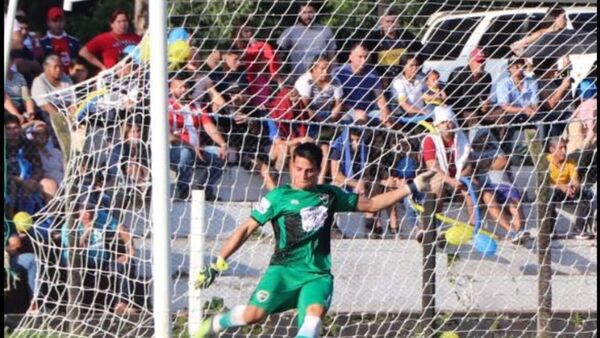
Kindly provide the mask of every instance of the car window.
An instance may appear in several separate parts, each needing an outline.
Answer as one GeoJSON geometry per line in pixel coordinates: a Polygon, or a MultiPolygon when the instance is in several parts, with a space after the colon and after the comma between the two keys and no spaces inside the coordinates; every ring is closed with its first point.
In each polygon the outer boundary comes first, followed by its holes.
{"type": "Polygon", "coordinates": [[[597,32],[597,13],[573,13],[569,14],[569,18],[575,30],[583,32],[597,32]]]}
{"type": "Polygon", "coordinates": [[[465,44],[477,26],[481,21],[483,17],[472,17],[470,18],[465,18],[445,20],[441,21],[435,25],[429,40],[426,44],[425,49],[428,60],[455,60],[463,49],[465,44]]]}
{"type": "Polygon", "coordinates": [[[542,13],[538,14],[519,14],[499,16],[492,21],[488,29],[483,35],[479,44],[484,47],[487,55],[492,58],[505,58],[511,55],[510,45],[514,42],[522,38],[527,34],[532,32],[540,28],[540,24],[544,16],[542,13]]]}

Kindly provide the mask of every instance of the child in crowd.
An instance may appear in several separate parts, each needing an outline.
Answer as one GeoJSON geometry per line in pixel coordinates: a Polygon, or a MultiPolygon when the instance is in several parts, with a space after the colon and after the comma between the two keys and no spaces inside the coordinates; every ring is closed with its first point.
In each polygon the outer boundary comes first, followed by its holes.
{"type": "Polygon", "coordinates": [[[440,73],[435,70],[431,70],[428,74],[426,78],[426,84],[427,88],[423,95],[423,102],[427,105],[428,109],[433,109],[433,107],[443,105],[446,99],[447,99],[447,95],[443,89],[440,83],[440,73]]]}

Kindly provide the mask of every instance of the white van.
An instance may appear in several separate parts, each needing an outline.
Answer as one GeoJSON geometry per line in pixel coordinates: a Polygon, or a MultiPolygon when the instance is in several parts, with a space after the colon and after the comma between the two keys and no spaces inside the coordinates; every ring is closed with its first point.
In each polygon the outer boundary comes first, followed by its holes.
{"type": "MultiPolygon", "coordinates": [[[[449,12],[439,12],[432,15],[426,25],[426,32],[421,40],[428,50],[427,60],[424,64],[424,70],[434,69],[440,72],[442,81],[447,81],[449,74],[457,67],[466,65],[470,51],[479,45],[484,48],[488,56],[486,63],[486,71],[491,74],[494,82],[507,75],[507,62],[511,52],[510,45],[526,36],[542,21],[549,8],[544,7],[503,10],[474,12],[457,11],[449,12]]],[[[597,21],[596,6],[565,8],[568,20],[567,28],[583,32],[597,32],[597,21]]],[[[588,73],[598,56],[594,53],[583,55],[571,55],[573,68],[571,75],[577,84],[588,73]]]]}

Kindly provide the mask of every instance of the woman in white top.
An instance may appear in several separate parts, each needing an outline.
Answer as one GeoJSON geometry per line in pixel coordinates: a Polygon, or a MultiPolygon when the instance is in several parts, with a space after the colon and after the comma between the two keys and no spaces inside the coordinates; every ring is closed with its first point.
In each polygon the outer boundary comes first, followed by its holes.
{"type": "Polygon", "coordinates": [[[421,64],[420,60],[414,55],[408,54],[404,54],[401,59],[402,72],[393,80],[392,85],[398,104],[405,114],[411,115],[426,114],[430,113],[425,108],[425,104],[423,100],[423,95],[426,90],[424,78],[419,72],[421,64]]]}

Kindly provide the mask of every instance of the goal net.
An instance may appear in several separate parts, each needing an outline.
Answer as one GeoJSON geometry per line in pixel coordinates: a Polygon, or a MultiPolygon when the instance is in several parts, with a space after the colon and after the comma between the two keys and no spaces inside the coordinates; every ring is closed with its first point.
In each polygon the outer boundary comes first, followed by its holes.
{"type": "MultiPolygon", "coordinates": [[[[335,277],[333,299],[320,333],[324,337],[534,337],[538,335],[590,337],[597,335],[596,214],[596,2],[565,2],[563,6],[530,1],[372,1],[332,0],[324,2],[168,0],[169,108],[170,226],[173,336],[189,337],[206,317],[246,303],[266,268],[279,235],[266,224],[229,260],[230,267],[207,290],[195,290],[194,283],[200,268],[213,260],[236,228],[272,187],[290,183],[290,151],[301,142],[316,142],[326,154],[319,180],[370,197],[391,190],[433,165],[446,174],[446,186],[437,198],[435,261],[423,254],[425,196],[415,196],[375,215],[356,213],[337,214],[331,242],[332,272],[335,277]],[[539,246],[550,237],[550,271],[542,264],[539,246]]],[[[150,128],[149,41],[148,36],[117,65],[88,81],[48,97],[70,125],[70,150],[64,179],[54,199],[34,213],[34,227],[28,232],[37,259],[37,310],[26,313],[13,336],[122,337],[153,337],[152,229],[166,224],[152,224],[150,128]]],[[[292,310],[271,316],[262,324],[224,331],[223,337],[288,337],[297,335],[296,313],[292,310]]]]}

